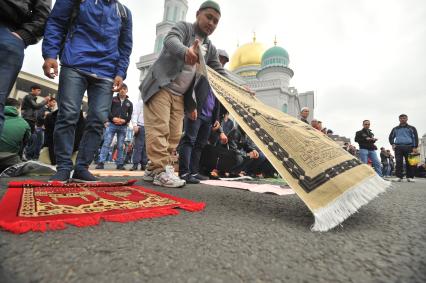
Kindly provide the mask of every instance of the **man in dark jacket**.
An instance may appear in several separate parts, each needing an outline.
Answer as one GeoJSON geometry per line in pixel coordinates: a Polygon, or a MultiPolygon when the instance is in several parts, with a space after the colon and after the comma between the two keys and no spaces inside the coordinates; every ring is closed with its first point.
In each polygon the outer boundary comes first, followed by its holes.
{"type": "Polygon", "coordinates": [[[377,156],[376,152],[377,148],[375,144],[377,140],[374,135],[370,129],[370,120],[363,120],[363,129],[356,132],[355,140],[359,145],[360,149],[359,154],[360,159],[363,163],[368,164],[368,159],[370,159],[375,170],[378,175],[382,177],[382,171],[381,164],[377,156]]]}
{"type": "Polygon", "coordinates": [[[8,96],[15,82],[23,63],[24,55],[24,49],[28,46],[37,43],[43,34],[45,23],[50,12],[51,0],[0,0],[0,92],[0,136],[3,128],[4,118],[4,106],[5,100],[8,96]]]}
{"type": "Polygon", "coordinates": [[[125,79],[132,47],[132,22],[131,13],[129,9],[116,0],[103,1],[89,0],[84,1],[66,0],[57,0],[48,19],[42,47],[44,62],[43,69],[46,76],[53,78],[58,75],[58,55],[61,62],[61,72],[59,77],[58,106],[58,114],[55,129],[54,138],[57,167],[57,173],[49,180],[67,182],[74,165],[71,159],[75,128],[78,120],[84,94],[87,90],[89,104],[85,132],[80,143],[78,154],[72,178],[76,181],[85,182],[95,182],[100,181],[87,170],[100,146],[104,125],[110,110],[113,91],[119,91],[125,79]]]}
{"type": "Polygon", "coordinates": [[[114,97],[112,101],[111,110],[109,116],[109,120],[106,124],[106,130],[104,134],[104,141],[101,150],[98,164],[96,169],[104,169],[104,163],[106,160],[111,147],[111,144],[116,133],[117,135],[117,141],[118,157],[116,161],[117,169],[121,170],[125,170],[124,165],[124,155],[123,149],[124,141],[126,136],[128,125],[132,117],[133,107],[132,102],[128,98],[127,94],[128,90],[127,85],[123,84],[123,86],[119,92],[117,96],[114,97]]]}
{"type": "Polygon", "coordinates": [[[21,114],[23,118],[27,121],[31,128],[31,132],[34,133],[35,125],[37,118],[38,111],[44,107],[48,102],[51,98],[47,95],[42,102],[38,103],[37,102],[37,97],[40,96],[41,92],[41,87],[38,85],[33,85],[31,88],[31,92],[24,97],[22,102],[21,109],[21,114]]]}
{"type": "Polygon", "coordinates": [[[393,128],[389,136],[389,141],[395,153],[396,163],[395,174],[398,178],[399,183],[403,180],[403,158],[405,159],[406,169],[406,177],[408,182],[413,182],[414,174],[414,168],[408,164],[408,156],[412,153],[418,153],[417,148],[419,143],[417,131],[415,127],[408,124],[408,118],[406,114],[401,114],[399,117],[400,124],[393,128]]]}
{"type": "Polygon", "coordinates": [[[205,51],[204,59],[207,65],[223,75],[227,75],[218,59],[217,51],[208,37],[214,32],[221,16],[219,5],[213,1],[205,1],[197,11],[195,23],[179,22],[174,26],[164,39],[164,46],[157,60],[149,70],[140,88],[144,104],[144,118],[146,134],[146,143],[147,153],[150,163],[145,171],[144,180],[153,182],[157,185],[168,187],[181,187],[185,185],[185,181],[175,176],[172,162],[171,153],[177,148],[181,135],[184,110],[192,120],[196,120],[198,115],[197,108],[197,101],[194,100],[193,91],[197,78],[195,65],[203,54],[198,54],[200,44],[205,51]]]}

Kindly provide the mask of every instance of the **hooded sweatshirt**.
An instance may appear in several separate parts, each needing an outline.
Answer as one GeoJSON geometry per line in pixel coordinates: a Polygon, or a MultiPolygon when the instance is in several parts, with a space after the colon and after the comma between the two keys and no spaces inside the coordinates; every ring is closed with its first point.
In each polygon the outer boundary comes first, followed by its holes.
{"type": "Polygon", "coordinates": [[[0,152],[20,153],[26,142],[29,138],[31,132],[30,127],[26,121],[20,116],[18,111],[15,107],[11,106],[5,106],[5,117],[4,126],[0,140],[0,152]]]}

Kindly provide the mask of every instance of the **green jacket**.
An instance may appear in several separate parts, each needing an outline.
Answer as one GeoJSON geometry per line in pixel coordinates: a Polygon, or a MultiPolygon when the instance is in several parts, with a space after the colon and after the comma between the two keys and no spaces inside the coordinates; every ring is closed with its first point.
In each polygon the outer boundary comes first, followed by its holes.
{"type": "Polygon", "coordinates": [[[0,152],[7,152],[20,154],[24,146],[29,139],[31,134],[30,126],[28,124],[23,118],[19,116],[19,112],[15,107],[11,106],[5,106],[4,110],[5,118],[3,131],[0,138],[0,152]]]}

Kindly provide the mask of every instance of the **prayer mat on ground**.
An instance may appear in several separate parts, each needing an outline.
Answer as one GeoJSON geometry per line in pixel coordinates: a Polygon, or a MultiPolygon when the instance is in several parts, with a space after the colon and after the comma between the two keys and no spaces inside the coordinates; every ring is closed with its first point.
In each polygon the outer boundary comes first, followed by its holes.
{"type": "Polygon", "coordinates": [[[66,184],[41,182],[37,181],[13,182],[9,183],[8,189],[0,203],[0,227],[6,230],[17,234],[32,231],[41,231],[65,229],[69,223],[78,227],[90,226],[99,224],[100,220],[119,222],[126,222],[149,218],[180,214],[175,208],[179,208],[189,211],[199,211],[203,209],[205,204],[190,201],[134,185],[136,180],[125,182],[83,184],[81,183],[70,183],[66,184]]]}
{"type": "Polygon", "coordinates": [[[312,230],[317,231],[326,231],[340,224],[347,218],[379,194],[384,192],[390,184],[378,176],[371,167],[365,165],[338,145],[335,141],[301,121],[274,108],[264,104],[256,98],[254,94],[217,73],[206,65],[202,55],[196,71],[207,78],[216,97],[267,158],[282,177],[305,203],[314,214],[315,220],[312,230]]]}
{"type": "Polygon", "coordinates": [[[253,192],[262,193],[268,193],[280,195],[290,195],[296,193],[288,186],[283,186],[268,184],[261,184],[247,183],[235,181],[213,180],[206,180],[200,182],[207,185],[239,189],[246,190],[253,192]]]}

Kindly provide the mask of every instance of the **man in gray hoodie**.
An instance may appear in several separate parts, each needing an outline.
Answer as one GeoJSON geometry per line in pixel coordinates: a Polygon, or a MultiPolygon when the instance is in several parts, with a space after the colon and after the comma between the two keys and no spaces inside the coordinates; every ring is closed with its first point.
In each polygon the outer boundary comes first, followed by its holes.
{"type": "Polygon", "coordinates": [[[181,187],[185,185],[185,181],[177,177],[171,164],[171,153],[177,148],[182,132],[184,111],[190,120],[196,120],[198,115],[197,110],[197,98],[193,96],[193,91],[198,81],[198,75],[196,75],[196,64],[199,60],[199,56],[204,56],[206,64],[221,74],[227,75],[219,61],[217,51],[207,36],[213,33],[221,17],[220,5],[213,1],[205,1],[200,7],[196,14],[196,23],[179,22],[174,26],[164,39],[164,45],[159,57],[150,69],[140,87],[144,104],[144,114],[146,137],[146,146],[149,162],[145,172],[144,180],[153,182],[157,185],[168,187],[181,187]],[[206,54],[198,54],[199,44],[206,54]]]}

